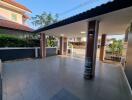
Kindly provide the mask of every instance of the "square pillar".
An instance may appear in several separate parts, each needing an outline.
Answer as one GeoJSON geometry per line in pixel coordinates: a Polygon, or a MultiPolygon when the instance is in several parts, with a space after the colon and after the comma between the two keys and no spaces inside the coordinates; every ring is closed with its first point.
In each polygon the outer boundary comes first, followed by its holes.
{"type": "Polygon", "coordinates": [[[124,42],[128,42],[128,31],[126,31],[125,36],[124,42]]]}
{"type": "Polygon", "coordinates": [[[66,55],[67,53],[67,48],[68,50],[67,45],[68,45],[67,38],[66,37],[62,37],[61,35],[60,40],[60,55],[66,55]]]}
{"type": "Polygon", "coordinates": [[[105,47],[106,38],[106,34],[102,34],[101,39],[100,54],[100,58],[99,56],[100,61],[103,61],[104,59],[105,47]]]}
{"type": "Polygon", "coordinates": [[[60,55],[63,55],[63,40],[64,42],[62,35],[60,38],[60,53],[59,51],[60,55]]]}
{"type": "Polygon", "coordinates": [[[41,58],[45,58],[46,56],[46,38],[44,33],[41,33],[40,36],[40,52],[41,58]]]}
{"type": "Polygon", "coordinates": [[[63,54],[66,55],[67,55],[68,49],[68,41],[67,37],[64,37],[64,45],[63,54]]]}
{"type": "Polygon", "coordinates": [[[86,48],[85,63],[85,67],[84,78],[86,79],[90,79],[94,77],[95,73],[95,68],[96,58],[97,44],[98,35],[99,21],[93,20],[94,21],[89,21],[88,24],[88,28],[87,39],[86,48]]]}

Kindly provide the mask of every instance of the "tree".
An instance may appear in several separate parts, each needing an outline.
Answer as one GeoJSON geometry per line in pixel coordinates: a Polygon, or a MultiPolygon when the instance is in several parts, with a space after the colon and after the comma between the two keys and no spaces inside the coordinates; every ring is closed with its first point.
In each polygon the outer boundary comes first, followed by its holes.
{"type": "Polygon", "coordinates": [[[58,14],[53,15],[53,14],[45,12],[43,12],[43,13],[39,15],[35,15],[35,16],[31,18],[32,22],[33,25],[40,28],[43,27],[47,26],[54,23],[58,21],[58,14]]]}
{"type": "MultiPolygon", "coordinates": [[[[31,18],[32,22],[33,25],[40,28],[43,27],[47,26],[54,23],[58,21],[58,14],[53,15],[53,14],[45,12],[43,12],[43,13],[39,15],[35,15],[35,16],[31,18]]],[[[55,39],[54,37],[50,36],[48,37],[47,38],[47,45],[48,47],[52,47],[56,46],[55,39]]],[[[35,38],[36,36],[37,35],[38,37],[38,34],[34,34],[33,35],[35,38]]]]}

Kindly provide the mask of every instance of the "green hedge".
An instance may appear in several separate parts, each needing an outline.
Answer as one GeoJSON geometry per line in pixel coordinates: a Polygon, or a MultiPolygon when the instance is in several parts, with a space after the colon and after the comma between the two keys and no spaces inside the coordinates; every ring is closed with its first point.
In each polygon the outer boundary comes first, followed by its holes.
{"type": "Polygon", "coordinates": [[[39,40],[31,39],[24,39],[18,38],[14,36],[8,35],[0,35],[0,47],[38,47],[40,43],[39,40]]]}

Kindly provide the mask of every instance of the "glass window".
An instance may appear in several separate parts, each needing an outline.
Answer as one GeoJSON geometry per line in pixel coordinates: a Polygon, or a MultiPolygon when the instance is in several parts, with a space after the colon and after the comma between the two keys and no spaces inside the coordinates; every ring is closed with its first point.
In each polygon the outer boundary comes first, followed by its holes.
{"type": "Polygon", "coordinates": [[[13,21],[17,21],[17,14],[12,14],[11,16],[13,21]]]}

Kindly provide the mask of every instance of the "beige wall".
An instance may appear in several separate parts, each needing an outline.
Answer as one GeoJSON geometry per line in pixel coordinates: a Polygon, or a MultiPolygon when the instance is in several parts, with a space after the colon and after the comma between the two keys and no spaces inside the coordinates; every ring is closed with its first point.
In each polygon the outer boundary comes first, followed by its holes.
{"type": "Polygon", "coordinates": [[[12,21],[16,22],[20,24],[23,24],[22,19],[22,14],[9,10],[10,9],[0,7],[0,16],[4,17],[4,18],[9,20],[12,21]],[[16,14],[17,18],[17,20],[16,21],[12,19],[12,14],[16,14]]]}

